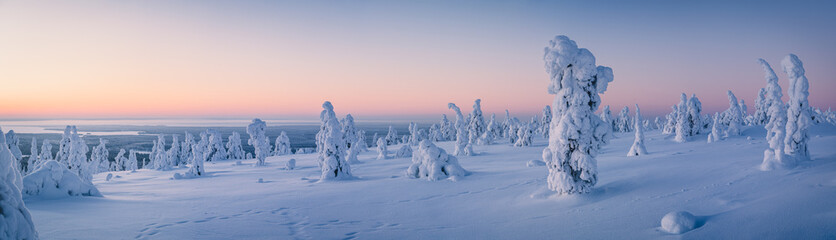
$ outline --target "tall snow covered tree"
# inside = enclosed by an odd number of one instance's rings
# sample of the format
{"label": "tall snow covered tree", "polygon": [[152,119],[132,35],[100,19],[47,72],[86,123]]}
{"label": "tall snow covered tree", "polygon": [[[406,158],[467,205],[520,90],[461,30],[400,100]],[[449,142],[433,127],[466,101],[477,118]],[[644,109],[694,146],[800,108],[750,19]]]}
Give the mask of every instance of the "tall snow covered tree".
{"label": "tall snow covered tree", "polygon": [[738,101],[734,94],[729,90],[727,93],[729,100],[730,107],[724,112],[724,119],[720,119],[728,126],[726,133],[727,136],[740,136],[740,129],[743,123],[743,113]]}
{"label": "tall snow covered tree", "polygon": [[172,134],[172,142],[171,146],[167,152],[166,152],[169,163],[171,167],[174,167],[179,166],[185,164],[181,162],[185,161],[179,157],[183,154],[181,154],[181,148],[180,143],[178,137],[178,135],[174,134]]}
{"label": "tall snow covered tree", "polygon": [[32,137],[32,140],[30,144],[30,153],[28,159],[25,173],[33,172],[37,167],[39,164],[39,158],[37,141],[35,137]]}
{"label": "tall snow covered tree", "polygon": [[83,179],[88,182],[92,182],[92,171],[90,171],[87,154],[89,150],[89,148],[86,143],[82,137],[78,135],[76,126],[72,126],[71,131],[69,145],[68,150],[68,157],[67,161],[68,168],[76,173]]}
{"label": "tall snow covered tree", "polygon": [[635,137],[634,142],[629,151],[627,156],[647,155],[647,151],[644,142],[644,131],[640,123],[642,119],[639,106],[636,103],[636,114],[634,123],[635,123],[634,130],[635,128]]}
{"label": "tall snow covered tree", "polygon": [[533,127],[537,125],[533,124],[529,123],[530,124],[521,124],[519,128],[517,130],[517,136],[516,141],[514,144],[515,147],[525,147],[530,146],[533,142],[533,133],[534,135]]}
{"label": "tall snow covered tree", "polygon": [[689,125],[690,132],[689,136],[693,136],[697,135],[701,133],[703,129],[702,117],[701,112],[702,108],[701,103],[694,93],[688,100],[687,105],[687,121]]}
{"label": "tall snow covered tree", "polygon": [[710,143],[716,142],[722,140],[722,136],[724,136],[720,133],[723,132],[722,127],[719,120],[719,113],[715,113],[713,120],[712,128],[710,133],[709,133],[707,138],[707,142]]}
{"label": "tall snow covered tree", "polygon": [[677,118],[675,128],[675,136],[674,140],[681,143],[687,141],[687,139],[690,135],[691,131],[690,126],[691,128],[690,122],[688,119],[687,102],[687,98],[684,92],[681,95],[680,102],[677,106],[677,115],[676,113]]}
{"label": "tall snow covered tree", "polygon": [[114,160],[115,160],[114,163],[111,168],[112,171],[121,171],[126,170],[125,164],[128,162],[128,159],[125,157],[126,151],[125,149],[120,149],[120,150],[117,154]]}
{"label": "tall snow covered tree", "polygon": [[448,108],[453,110],[456,114],[455,128],[456,128],[456,139],[454,154],[455,156],[467,155],[468,156],[472,154],[472,146],[468,142],[468,130],[467,123],[464,117],[461,112],[460,108],[453,103],[448,103]]}
{"label": "tall snow covered tree", "polygon": [[677,105],[673,105],[671,113],[670,113],[665,116],[666,118],[666,122],[663,127],[663,134],[674,134],[678,119],[679,110]]}
{"label": "tall snow covered tree", "polygon": [[387,145],[393,145],[398,143],[398,134],[394,127],[390,126],[389,127],[388,132],[385,139],[387,143]]}
{"label": "tall snow covered tree", "polygon": [[778,77],[768,63],[762,59],[758,59],[759,63],[762,67],[765,73],[765,77],[767,84],[764,89],[765,93],[763,106],[768,106],[766,112],[767,116],[765,118],[767,122],[764,126],[766,130],[766,140],[769,148],[764,151],[764,158],[760,168],[765,171],[781,168],[788,168],[795,165],[793,160],[784,154],[784,140],[787,121],[787,115],[785,105],[781,99],[783,96],[782,90],[778,82]]}
{"label": "tall snow covered tree", "polygon": [[165,147],[166,143],[165,142],[165,138],[164,134],[159,134],[157,140],[154,144],[151,155],[149,155],[149,159],[150,157],[152,162],[152,167],[157,170],[171,170],[172,165],[169,161],[167,153]]}
{"label": "tall snow covered tree", "polygon": [[612,68],[595,65],[595,57],[586,48],[578,48],[576,43],[565,36],[556,36],[545,49],[544,59],[546,72],[548,73],[550,81],[548,92],[555,95],[553,106],[553,118],[549,140],[549,146],[543,150],[543,159],[549,169],[549,175],[547,179],[549,189],[562,194],[587,193],[597,182],[597,162],[595,158],[601,146],[605,141],[608,126],[594,113],[600,105],[600,94],[606,91],[608,83],[613,80]]}
{"label": "tall snow covered tree", "polygon": [[221,133],[214,129],[208,129],[209,136],[208,147],[208,152],[206,152],[207,156],[206,161],[219,161],[228,159],[228,155],[225,149]]}
{"label": "tall snow covered tree", "polygon": [[411,121],[408,127],[408,130],[410,134],[408,140],[407,145],[413,146],[417,146],[420,139],[418,132],[418,128],[416,123],[412,122]]}
{"label": "tall snow covered tree", "polygon": [[808,129],[811,124],[811,109],[808,101],[809,91],[809,84],[801,61],[795,54],[790,54],[781,61],[782,66],[789,79],[788,92],[786,135],[784,139],[784,153],[790,156],[797,161],[809,160],[810,156],[807,144],[809,138]]}
{"label": "tall snow covered tree", "polygon": [[9,150],[6,137],[1,128],[0,130],[0,239],[38,239],[38,234],[35,229],[31,216],[22,199],[22,189],[23,185],[21,175],[13,161],[18,161]]}
{"label": "tall snow covered tree", "polygon": [[388,151],[386,141],[382,138],[378,138],[377,140],[376,147],[378,154],[377,158],[378,160],[387,159],[388,157]]}
{"label": "tall snow covered tree", "polygon": [[425,140],[420,143],[418,148],[412,155],[412,163],[406,171],[406,175],[411,178],[425,178],[430,181],[434,181],[449,178],[453,180],[466,175],[467,171],[462,168],[455,156],[448,155],[445,150],[438,147],[428,140]]}
{"label": "tall snow covered tree", "polygon": [[357,130],[353,116],[351,114],[347,114],[345,118],[340,121],[341,124],[343,137],[345,140],[347,148],[351,149],[351,147],[357,140]]}
{"label": "tall snow covered tree", "polygon": [[621,111],[616,121],[616,130],[623,133],[632,131],[631,120],[629,116],[629,109],[626,105]]}
{"label": "tall snow covered tree", "polygon": [[180,156],[180,161],[177,166],[184,166],[190,163],[192,158],[192,147],[195,143],[194,142],[194,138],[192,134],[188,132],[184,132],[184,139],[185,137],[183,144],[181,145]]}
{"label": "tall snow covered tree", "polygon": [[543,110],[542,112],[541,121],[541,128],[540,130],[544,138],[548,138],[549,134],[550,124],[552,120],[552,112],[551,107],[550,105],[546,105]]}
{"label": "tall snow covered tree", "polygon": [[[501,126],[502,130],[501,136],[503,137],[510,138],[511,134],[509,134],[513,123],[513,119],[511,117],[508,109],[506,109],[505,112],[505,117],[503,121]],[[517,134],[512,134],[515,136]]]}
{"label": "tall snow covered tree", "polygon": [[64,163],[70,165],[68,161],[69,157],[70,149],[70,144],[72,132],[73,127],[68,125],[65,129],[62,135],[62,138],[59,142],[59,146],[58,151],[56,155],[56,160],[60,163]]}
{"label": "tall snow covered tree", "polygon": [[468,144],[472,146],[472,145],[477,144],[478,140],[486,130],[487,126],[483,116],[483,113],[481,109],[481,99],[476,99],[474,102],[473,109],[470,115],[468,123]]}
{"label": "tall snow covered tree", "polygon": [[[226,145],[228,155],[229,159],[238,160],[244,159],[245,155],[242,145],[241,137],[238,132],[233,132],[228,138]],[[269,152],[269,138],[268,140],[268,154]]]}
{"label": "tall snow covered tree", "polygon": [[200,133],[200,140],[192,145],[192,156],[191,163],[188,170],[185,174],[188,177],[195,177],[202,176],[206,174],[204,164],[209,155],[209,130]]}
{"label": "tall snow covered tree", "polygon": [[42,142],[40,156],[39,158],[41,162],[45,162],[50,160],[54,160],[54,158],[52,154],[52,145],[48,139],[44,139]]}
{"label": "tall snow covered tree", "polygon": [[[761,88],[758,92],[755,102],[755,112],[753,115],[753,124],[758,125],[762,125],[768,123],[768,116],[767,112],[769,107],[768,103],[766,100],[766,88]],[[761,58],[759,61],[763,61]],[[769,81],[769,79],[766,80]]]}
{"label": "tall snow covered tree", "polygon": [[110,163],[108,159],[109,153],[106,146],[107,140],[100,138],[99,145],[95,146],[91,154],[91,166],[97,169],[93,172],[95,173],[101,172],[105,172],[109,170]]}
{"label": "tall snow covered tree", "polygon": [[134,151],[132,148],[129,152],[129,156],[127,161],[125,163],[125,171],[136,171],[138,168],[138,162],[135,149]]}
{"label": "tall snow covered tree", "polygon": [[327,101],[323,103],[323,110],[320,115],[321,125],[320,131],[317,135],[319,140],[317,148],[320,149],[318,158],[321,171],[321,176],[320,181],[346,179],[351,178],[351,169],[345,155],[347,150],[342,134],[342,130],[335,113],[331,102]]}
{"label": "tall snow covered tree", "polygon": [[[20,144],[20,140],[19,138],[14,131],[15,130],[11,130],[6,133],[6,140],[8,147],[12,153],[15,158],[19,161],[22,159],[22,152],[19,145]],[[19,166],[20,162],[18,162]]]}
{"label": "tall snow covered tree", "polygon": [[[257,160],[255,166],[266,166],[266,157],[270,155],[270,147],[269,140],[266,136],[266,130],[267,126],[265,122],[260,119],[256,118],[247,126],[247,132],[250,137],[248,140],[248,144],[254,147],[255,154]],[[243,156],[243,149],[242,151],[241,151]]]}
{"label": "tall snow covered tree", "polygon": [[280,135],[276,138],[275,147],[273,154],[275,156],[287,155],[291,154],[291,149],[289,137],[287,135],[285,131],[282,131]]}

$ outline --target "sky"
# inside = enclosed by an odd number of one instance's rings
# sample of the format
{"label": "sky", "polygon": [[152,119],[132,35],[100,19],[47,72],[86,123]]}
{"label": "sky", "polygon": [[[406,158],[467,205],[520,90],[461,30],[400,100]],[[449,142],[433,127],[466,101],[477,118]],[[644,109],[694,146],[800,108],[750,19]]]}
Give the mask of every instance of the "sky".
{"label": "sky", "polygon": [[316,118],[324,100],[332,101],[338,115],[350,113],[357,118],[439,118],[441,114],[452,114],[446,103],[454,102],[469,112],[474,99],[481,98],[483,111],[503,116],[505,108],[518,117],[532,116],[552,101],[542,58],[544,46],[556,35],[567,35],[596,56],[597,64],[613,68],[615,79],[601,99],[616,112],[624,106],[641,105],[644,116],[664,116],[678,102],[680,93],[697,94],[707,114],[728,108],[727,89],[746,101],[751,113],[758,89],[765,86],[764,75],[756,60],[764,57],[775,69],[785,90],[788,80],[780,68],[780,60],[789,53],[797,54],[804,64],[810,84],[810,104],[825,109],[836,104],[836,1],[574,1],[112,1],[0,1],[0,118],[142,118],[169,117]]}

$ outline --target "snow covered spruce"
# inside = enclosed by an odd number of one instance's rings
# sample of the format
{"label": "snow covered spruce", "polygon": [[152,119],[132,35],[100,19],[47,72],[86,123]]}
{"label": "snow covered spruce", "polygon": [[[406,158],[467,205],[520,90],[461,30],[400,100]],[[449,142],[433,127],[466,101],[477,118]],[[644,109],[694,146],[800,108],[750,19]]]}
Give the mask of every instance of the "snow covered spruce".
{"label": "snow covered spruce", "polygon": [[631,156],[646,155],[647,151],[644,142],[644,132],[643,128],[640,123],[642,118],[639,107],[636,103],[636,107],[635,128],[635,140],[628,153],[627,156]]}
{"label": "snow covered spruce", "polygon": [[588,193],[597,182],[597,162],[595,157],[608,136],[607,125],[594,113],[600,105],[600,94],[606,91],[608,83],[613,81],[612,68],[595,65],[595,58],[590,51],[584,48],[578,48],[576,43],[563,35],[554,38],[545,49],[544,59],[546,72],[548,73],[550,82],[548,89],[548,93],[556,95],[552,104],[553,116],[550,128],[549,145],[543,152],[543,159],[549,169],[549,175],[547,179],[549,189],[562,194]]}
{"label": "snow covered spruce", "polygon": [[323,103],[323,110],[320,115],[321,125],[320,130],[316,136],[317,149],[319,154],[318,159],[321,170],[321,174],[320,181],[333,180],[348,179],[352,178],[350,166],[345,155],[347,150],[345,141],[342,134],[342,129],[340,124],[333,109],[333,105],[328,101]]}
{"label": "snow covered spruce", "polygon": [[248,140],[248,144],[254,147],[257,160],[255,166],[266,166],[266,159],[270,153],[270,147],[269,140],[266,136],[266,123],[260,119],[256,118],[247,126],[247,132],[250,137]]}

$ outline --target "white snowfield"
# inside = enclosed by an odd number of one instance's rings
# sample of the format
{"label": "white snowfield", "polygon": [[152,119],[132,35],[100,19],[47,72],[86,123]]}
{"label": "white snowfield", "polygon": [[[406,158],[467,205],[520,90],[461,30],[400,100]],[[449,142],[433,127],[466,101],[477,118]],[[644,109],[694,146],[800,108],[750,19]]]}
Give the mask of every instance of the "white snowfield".
{"label": "white snowfield", "polygon": [[[543,166],[526,167],[528,161],[540,159],[547,140],[536,137],[533,146],[520,148],[506,143],[486,146],[474,145],[475,156],[458,156],[459,163],[471,174],[455,180],[428,181],[406,177],[405,172],[411,163],[410,158],[377,159],[374,151],[359,154],[360,164],[352,165],[353,180],[317,182],[321,174],[314,154],[268,157],[266,167],[253,167],[255,160],[250,159],[237,166],[233,161],[206,162],[206,176],[191,179],[171,180],[174,172],[186,172],[184,168],[167,171],[110,172],[116,176],[106,182],[107,172],[94,175],[94,183],[104,197],[25,198],[42,239],[458,239],[836,239],[836,127],[824,123],[811,127],[809,146],[811,159],[790,170],[759,171],[766,144],[763,126],[742,127],[742,136],[733,136],[719,143],[706,144],[706,132],[693,137],[691,141],[680,143],[654,129],[645,133],[648,155],[624,157],[633,142],[633,133],[618,133],[597,157],[599,178],[591,193],[567,196],[551,194],[546,185],[547,168]],[[695,216],[695,229],[681,234],[667,233],[661,226],[663,215],[685,210]],[[296,170],[285,170],[285,164],[291,157],[297,159]],[[437,143],[448,152],[454,151],[453,141]]]}

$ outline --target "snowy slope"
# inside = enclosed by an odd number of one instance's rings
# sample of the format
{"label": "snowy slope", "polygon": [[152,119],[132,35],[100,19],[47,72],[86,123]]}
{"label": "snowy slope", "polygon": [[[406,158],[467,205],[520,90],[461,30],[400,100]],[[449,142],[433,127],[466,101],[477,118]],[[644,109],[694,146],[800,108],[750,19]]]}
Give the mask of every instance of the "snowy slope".
{"label": "snowy slope", "polygon": [[[47,239],[362,239],[637,239],[657,238],[714,239],[811,239],[836,238],[836,126],[818,125],[811,129],[810,149],[813,161],[801,163],[796,169],[765,172],[758,170],[766,145],[762,126],[744,128],[741,136],[710,144],[706,143],[706,134],[699,135],[680,145],[657,130],[645,133],[649,156],[625,157],[633,141],[632,133],[619,134],[598,156],[599,181],[592,193],[578,196],[555,196],[546,190],[547,167],[526,167],[527,160],[540,159],[547,140],[536,139],[533,147],[516,148],[506,144],[473,147],[479,155],[459,158],[461,165],[472,174],[455,181],[433,181],[405,178],[404,173],[411,161],[406,158],[377,160],[375,151],[362,153],[358,159],[364,163],[350,166],[357,180],[316,183],[321,173],[312,154],[269,157],[267,167],[253,167],[252,159],[237,165],[230,161],[205,164],[210,176],[196,179],[171,180],[172,175],[185,169],[166,171],[141,170],[135,173],[117,172],[118,177],[105,181],[106,173],[96,175],[93,182],[105,197],[75,197],[60,199],[25,199],[41,237]],[[659,229],[661,219],[667,212],[687,210],[698,217],[698,229],[679,235],[668,234]],[[284,170],[285,161],[297,158],[297,170]],[[443,142],[437,145],[452,153],[454,142]]]}

